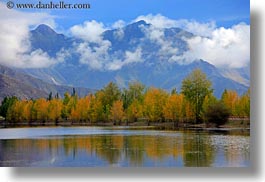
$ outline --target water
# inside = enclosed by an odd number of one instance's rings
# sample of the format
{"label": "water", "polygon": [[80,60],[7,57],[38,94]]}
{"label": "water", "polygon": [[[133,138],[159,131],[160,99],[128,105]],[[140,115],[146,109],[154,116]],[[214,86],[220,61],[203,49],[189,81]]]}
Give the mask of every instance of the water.
{"label": "water", "polygon": [[106,127],[47,127],[45,128],[22,128],[0,129],[0,166],[15,166],[38,167],[106,167],[110,166],[121,167],[217,167],[246,167],[250,166],[250,142],[249,131],[234,130],[228,131],[224,130],[212,131],[199,131],[195,130],[183,131],[170,131],[150,129],[145,129],[121,127],[110,128]]}

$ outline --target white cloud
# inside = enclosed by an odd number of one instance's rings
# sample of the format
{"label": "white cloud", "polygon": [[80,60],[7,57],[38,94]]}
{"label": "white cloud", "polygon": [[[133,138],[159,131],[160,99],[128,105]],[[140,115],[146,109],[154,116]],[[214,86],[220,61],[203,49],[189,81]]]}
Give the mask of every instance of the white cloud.
{"label": "white cloud", "polygon": [[[14,10],[7,9],[4,3],[0,3],[0,25],[1,23],[0,32],[0,64],[13,67],[28,68],[36,68],[47,67],[57,63],[58,62],[57,58],[50,58],[47,53],[40,50],[36,50],[33,52],[31,52],[31,46],[29,40],[29,28],[35,26],[39,24],[44,23],[51,26],[51,27],[55,27],[54,19],[51,15],[44,13],[29,13],[21,12]],[[60,62],[62,58],[60,55]]]}
{"label": "white cloud", "polygon": [[120,28],[114,31],[114,37],[118,40],[122,40],[124,36],[124,30]]}
{"label": "white cloud", "polygon": [[166,56],[165,57],[174,55],[178,53],[178,48],[175,46],[174,46],[172,42],[168,40],[166,40],[165,35],[164,29],[156,27],[152,25],[147,27],[142,27],[143,30],[145,34],[146,38],[160,46],[159,52],[158,52],[161,58],[164,56]]}
{"label": "white cloud", "polygon": [[216,25],[214,21],[203,23],[198,22],[194,20],[187,20],[184,19],[176,21],[176,27],[182,28],[183,29],[196,35],[202,36],[206,36],[207,37],[211,35],[212,31],[214,31],[216,29]]}
{"label": "white cloud", "polygon": [[126,22],[122,20],[119,20],[117,21],[112,24],[112,28],[115,29],[120,29],[126,26]]}
{"label": "white cloud", "polygon": [[[209,62],[214,65],[218,67],[240,68],[248,65],[250,60],[250,26],[245,24],[239,24],[227,29],[222,27],[217,29],[213,31],[211,37],[207,38],[198,36],[187,40],[190,50],[184,53],[181,59],[185,59],[186,62],[190,62],[196,59],[202,59]],[[179,57],[175,57],[175,60],[179,60]]]}
{"label": "white cloud", "polygon": [[137,22],[138,21],[143,20],[147,23],[151,24],[156,27],[159,28],[169,28],[176,27],[181,28],[187,31],[196,34],[194,35],[208,36],[210,35],[212,31],[216,28],[216,25],[214,21],[204,23],[198,22],[194,20],[189,20],[185,19],[175,20],[168,18],[159,14],[155,15],[149,14],[145,16],[143,15],[142,15],[136,18],[133,22]]}
{"label": "white cloud", "polygon": [[115,60],[110,62],[106,65],[106,69],[111,70],[118,70],[122,68],[123,66],[133,63],[139,62],[143,62],[144,60],[142,58],[142,50],[139,46],[135,51],[126,51],[124,57],[124,59],[123,60],[119,59],[113,59]]}
{"label": "white cloud", "polygon": [[70,33],[71,31],[72,35],[78,38],[80,38],[86,41],[91,42],[97,43],[102,41],[102,37],[101,35],[106,29],[103,23],[93,20],[91,21],[87,21],[85,22],[81,25],[76,25],[70,28]]}
{"label": "white cloud", "polygon": [[166,28],[175,27],[176,21],[168,18],[159,14],[156,15],[150,14],[146,15],[147,16],[143,15],[139,16],[132,22],[136,22],[142,20],[143,20],[147,23],[151,24],[156,27],[159,28]]}
{"label": "white cloud", "polygon": [[[173,20],[159,14],[155,15],[150,14],[145,16],[140,16],[135,19],[134,22],[142,20],[146,21],[148,23],[152,24],[148,30],[145,30],[146,35],[149,39],[157,42],[161,46],[160,53],[161,55],[165,54],[168,55],[172,54],[168,61],[176,61],[182,64],[187,64],[195,60],[202,59],[209,62],[214,65],[218,67],[240,68],[248,65],[250,60],[250,26],[245,24],[239,24],[234,26],[230,28],[217,28],[214,21],[203,23],[192,20],[180,19],[182,20]],[[164,28],[170,28],[173,27],[178,27],[183,29],[194,34],[196,36],[186,40],[190,49],[181,56],[176,55],[177,51],[178,51],[169,41],[165,41],[163,33],[161,29]]]}
{"label": "white cloud", "polygon": [[[189,63],[198,59],[202,59],[211,63],[219,67],[240,68],[249,64],[250,56],[250,26],[243,24],[236,25],[228,29],[222,28],[217,28],[214,22],[201,23],[193,20],[173,20],[159,14],[155,15],[150,14],[145,16],[139,16],[133,22],[143,20],[153,25],[146,27],[142,27],[145,34],[145,38],[140,40],[140,44],[136,47],[124,51],[118,50],[112,53],[112,46],[111,42],[107,40],[103,40],[102,33],[107,30],[106,26],[102,23],[94,20],[85,22],[82,24],[71,27],[70,30],[73,36],[85,41],[81,43],[76,43],[71,51],[62,50],[53,58],[41,50],[36,50],[32,52],[29,37],[30,28],[34,27],[39,24],[47,24],[52,27],[55,27],[54,17],[46,13],[28,13],[7,9],[4,3],[0,3],[0,60],[0,64],[16,67],[25,68],[41,68],[50,66],[64,61],[65,57],[69,56],[74,53],[78,53],[80,57],[79,63],[88,65],[91,69],[104,70],[117,70],[128,64],[144,61],[142,54],[141,41],[148,39],[160,47],[158,51],[154,55],[160,56],[160,60],[176,61],[180,63]],[[181,56],[178,55],[178,49],[172,41],[165,38],[164,28],[179,27],[195,34],[196,36],[186,40],[190,49]],[[124,36],[124,32],[123,28],[126,24],[123,20],[119,20],[110,26],[116,29],[114,35],[117,40],[121,40]]]}
{"label": "white cloud", "polygon": [[124,63],[127,64],[136,62],[140,62],[144,61],[142,59],[142,50],[141,48],[137,48],[134,52],[128,51],[125,52],[125,56]]}
{"label": "white cloud", "polygon": [[95,46],[91,46],[90,43],[86,42],[85,42],[75,45],[75,50],[80,56],[80,60],[78,61],[82,64],[86,64],[89,65],[90,68],[98,70],[104,69],[104,67],[106,63],[109,59],[109,56],[108,51],[111,46],[111,44],[110,42],[106,40],[102,40],[100,43]]}

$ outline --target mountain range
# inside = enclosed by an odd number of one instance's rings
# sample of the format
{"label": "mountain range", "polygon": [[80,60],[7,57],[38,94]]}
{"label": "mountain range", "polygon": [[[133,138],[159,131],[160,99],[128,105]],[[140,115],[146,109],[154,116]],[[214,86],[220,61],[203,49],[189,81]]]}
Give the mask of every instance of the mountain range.
{"label": "mountain range", "polygon": [[[15,96],[21,99],[29,99],[44,98],[48,98],[48,97],[50,93],[52,93],[54,97],[58,92],[58,96],[62,98],[65,92],[72,93],[74,87],[57,85],[49,83],[46,82],[42,80],[23,73],[19,71],[0,65],[0,99],[1,101],[4,97],[11,96]],[[78,95],[83,96],[87,95],[88,93],[92,93],[96,91],[94,90],[85,88],[75,87],[75,90]]]}
{"label": "mountain range", "polygon": [[[182,54],[189,49],[186,39],[196,36],[179,28],[153,29],[153,26],[143,21],[139,21],[118,29],[107,30],[102,33],[99,40],[95,41],[85,41],[79,38],[69,37],[59,34],[47,25],[40,25],[35,29],[30,32],[30,39],[32,51],[39,49],[47,53],[51,57],[56,58],[56,55],[62,50],[68,53],[64,60],[47,68],[15,69],[0,72],[2,76],[1,81],[9,82],[8,79],[13,79],[15,87],[20,87],[18,82],[26,83],[33,88],[39,90],[46,94],[51,91],[54,93],[59,91],[60,96],[65,91],[75,87],[79,87],[79,92],[82,93],[92,92],[103,87],[111,81],[115,82],[122,88],[126,87],[130,81],[139,81],[148,86],[155,86],[169,91],[175,87],[179,92],[181,88],[181,82],[193,69],[198,68],[202,70],[212,82],[215,96],[220,97],[224,89],[231,89],[235,90],[240,94],[246,92],[249,86],[250,75],[249,68],[239,69],[221,69],[199,58],[189,63],[175,62],[173,58]],[[15,74],[6,74],[13,71]],[[3,70],[3,65],[0,69]]]}

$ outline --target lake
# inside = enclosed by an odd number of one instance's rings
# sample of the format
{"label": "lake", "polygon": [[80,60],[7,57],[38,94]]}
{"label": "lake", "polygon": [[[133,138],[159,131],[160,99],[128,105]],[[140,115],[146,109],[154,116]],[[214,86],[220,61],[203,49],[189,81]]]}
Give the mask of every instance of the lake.
{"label": "lake", "polygon": [[43,128],[18,128],[0,129],[0,166],[50,167],[107,167],[111,166],[118,167],[246,167],[250,166],[250,134],[249,130],[186,130],[174,131],[160,130],[152,128],[109,127],[45,127]]}

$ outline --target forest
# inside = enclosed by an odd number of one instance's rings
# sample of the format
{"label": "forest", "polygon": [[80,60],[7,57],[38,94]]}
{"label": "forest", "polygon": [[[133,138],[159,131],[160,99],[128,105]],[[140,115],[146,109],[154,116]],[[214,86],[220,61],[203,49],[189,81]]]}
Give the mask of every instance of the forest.
{"label": "forest", "polygon": [[216,98],[213,94],[212,84],[204,73],[198,69],[194,69],[182,82],[181,90],[173,89],[170,93],[162,89],[153,87],[148,87],[137,81],[129,83],[128,88],[121,89],[112,81],[102,89],[81,98],[76,93],[74,87],[72,93],[65,93],[61,99],[58,94],[49,93],[48,98],[22,100],[15,97],[5,97],[0,107],[0,114],[4,119],[4,123],[20,124],[25,123],[29,125],[34,124],[38,124],[54,123],[55,125],[66,122],[73,124],[84,123],[90,125],[96,125],[104,123],[115,125],[127,125],[130,123],[144,122],[148,125],[155,123],[171,122],[176,126],[182,126],[186,124],[191,124],[212,123],[218,127],[224,124],[231,118],[244,118],[249,120],[250,116],[250,89],[241,96],[236,91],[230,90],[224,90],[221,98]]}

